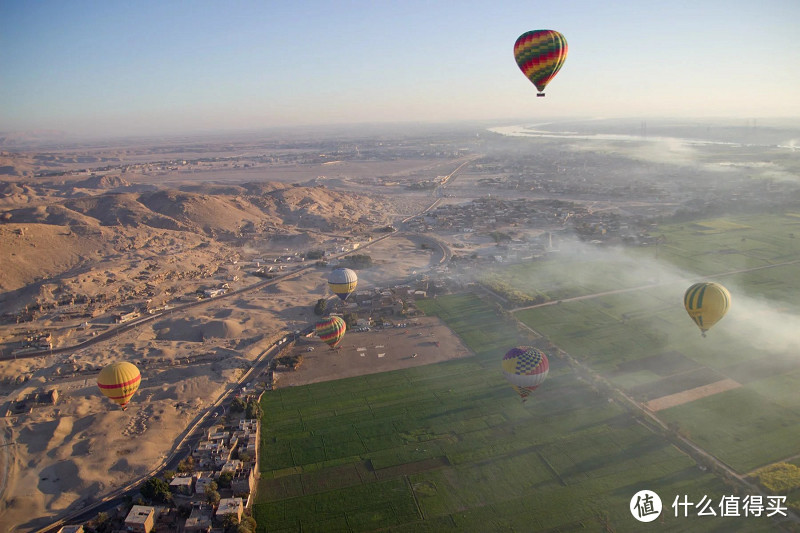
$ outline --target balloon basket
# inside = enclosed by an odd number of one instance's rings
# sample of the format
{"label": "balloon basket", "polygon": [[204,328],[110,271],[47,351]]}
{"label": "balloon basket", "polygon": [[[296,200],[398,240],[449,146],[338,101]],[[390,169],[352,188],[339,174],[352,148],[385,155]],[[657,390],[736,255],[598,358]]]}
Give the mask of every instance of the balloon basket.
{"label": "balloon basket", "polygon": [[537,93],[537,97],[545,97],[545,93],[541,92],[543,93]]}

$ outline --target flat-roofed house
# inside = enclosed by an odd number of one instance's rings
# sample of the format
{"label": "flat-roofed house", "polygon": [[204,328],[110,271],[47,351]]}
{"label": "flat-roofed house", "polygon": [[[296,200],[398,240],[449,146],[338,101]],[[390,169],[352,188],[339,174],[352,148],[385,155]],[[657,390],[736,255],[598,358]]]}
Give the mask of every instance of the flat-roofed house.
{"label": "flat-roofed house", "polygon": [[170,491],[175,494],[187,496],[191,496],[193,493],[194,478],[190,476],[176,476],[169,482]]}
{"label": "flat-roofed house", "polygon": [[148,506],[134,505],[124,521],[124,524],[127,530],[136,533],[149,533],[153,530],[155,510],[154,507]]}
{"label": "flat-roofed house", "polygon": [[235,495],[247,495],[251,494],[255,486],[255,476],[252,468],[249,468],[235,472],[231,481],[231,489]]}
{"label": "flat-roofed house", "polygon": [[243,513],[244,507],[243,499],[239,497],[227,498],[220,499],[217,511],[215,516],[217,520],[223,520],[226,515],[231,514],[235,514],[240,522]]}
{"label": "flat-roofed house", "polygon": [[200,495],[204,495],[206,489],[211,483],[215,482],[214,473],[212,472],[201,472],[197,474],[197,478],[195,484],[195,494]]}
{"label": "flat-roofed house", "polygon": [[212,524],[213,509],[204,504],[199,506],[193,506],[190,515],[187,519],[183,531],[186,533],[207,533],[211,530]]}

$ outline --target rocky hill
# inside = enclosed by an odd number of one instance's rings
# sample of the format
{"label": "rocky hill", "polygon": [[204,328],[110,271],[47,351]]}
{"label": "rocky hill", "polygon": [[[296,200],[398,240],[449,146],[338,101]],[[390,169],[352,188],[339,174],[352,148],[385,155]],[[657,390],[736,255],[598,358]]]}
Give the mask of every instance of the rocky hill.
{"label": "rocky hill", "polygon": [[[85,266],[104,257],[127,253],[149,242],[152,248],[148,253],[156,257],[160,252],[153,239],[198,243],[198,238],[235,246],[257,238],[269,239],[270,231],[280,231],[282,237],[310,232],[351,232],[385,224],[388,210],[382,200],[362,195],[334,192],[321,187],[305,187],[274,183],[251,183],[228,186],[189,186],[185,190],[171,189],[119,192],[130,189],[124,180],[106,177],[68,183],[19,181],[2,183],[0,209],[0,253],[9,260],[0,276],[0,290],[16,290],[36,280],[64,276],[72,269]],[[77,186],[91,195],[74,195]]]}

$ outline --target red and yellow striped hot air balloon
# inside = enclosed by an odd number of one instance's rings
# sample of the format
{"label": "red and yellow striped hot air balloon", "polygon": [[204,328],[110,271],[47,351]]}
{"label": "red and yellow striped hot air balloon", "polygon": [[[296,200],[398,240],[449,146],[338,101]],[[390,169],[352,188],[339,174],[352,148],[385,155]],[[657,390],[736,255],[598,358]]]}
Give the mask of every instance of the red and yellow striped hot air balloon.
{"label": "red and yellow striped hot air balloon", "polygon": [[119,405],[125,410],[131,398],[138,389],[141,381],[141,375],[138,368],[134,364],[127,362],[115,362],[102,369],[97,378],[97,384],[103,394],[110,399]]}
{"label": "red and yellow striped hot air balloon", "polygon": [[331,317],[322,318],[317,321],[315,325],[315,332],[323,342],[329,345],[332,349],[336,348],[341,341],[346,331],[346,324],[344,320],[337,316],[329,316]]}
{"label": "red and yellow striped hot air balloon", "polygon": [[508,351],[504,356],[502,362],[502,370],[505,378],[525,402],[529,394],[544,382],[549,372],[549,361],[545,353],[535,348],[528,346],[518,346]]}
{"label": "red and yellow striped hot air balloon", "polygon": [[538,90],[537,96],[544,97],[544,89],[561,68],[567,56],[568,46],[565,37],[559,32],[552,30],[533,30],[522,34],[517,40],[514,47],[514,56],[519,67],[527,78],[535,85]]}

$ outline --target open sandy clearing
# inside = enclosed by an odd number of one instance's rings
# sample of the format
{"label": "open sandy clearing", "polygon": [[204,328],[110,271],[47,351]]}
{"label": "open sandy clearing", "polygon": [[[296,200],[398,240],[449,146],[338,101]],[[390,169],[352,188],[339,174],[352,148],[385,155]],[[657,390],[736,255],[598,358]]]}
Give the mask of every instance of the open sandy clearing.
{"label": "open sandy clearing", "polygon": [[280,366],[276,371],[276,388],[281,388],[412,367],[468,356],[473,354],[450,329],[438,317],[421,317],[405,321],[407,328],[372,329],[368,332],[348,331],[337,350],[332,350],[317,338],[301,339],[289,353],[303,355],[303,363],[295,370],[287,370]]}

